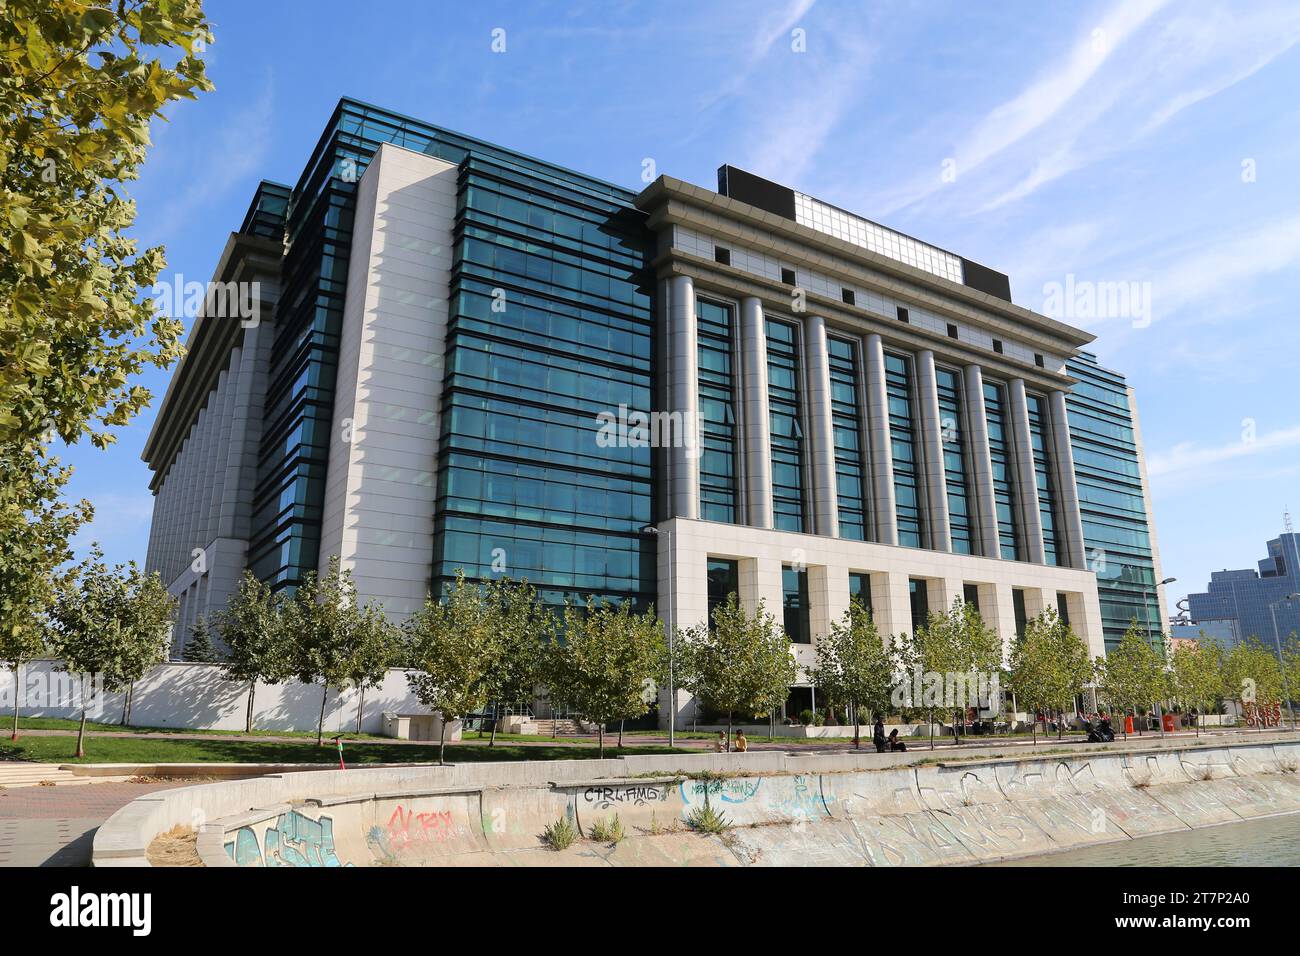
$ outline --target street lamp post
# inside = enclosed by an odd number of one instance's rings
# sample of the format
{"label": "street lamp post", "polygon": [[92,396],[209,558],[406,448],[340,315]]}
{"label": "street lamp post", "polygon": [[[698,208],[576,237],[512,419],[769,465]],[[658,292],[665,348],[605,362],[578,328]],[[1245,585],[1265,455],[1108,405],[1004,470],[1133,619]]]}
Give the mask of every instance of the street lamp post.
{"label": "street lamp post", "polygon": [[[1169,583],[1173,583],[1178,579],[1170,577],[1157,582],[1150,588],[1144,587],[1144,592],[1151,598],[1156,597],[1156,589]],[[1161,735],[1164,735],[1163,709],[1157,700],[1156,705],[1158,722]],[[1145,609],[1148,626],[1148,634],[1150,639],[1153,629],[1151,621],[1150,601],[1146,601]],[[1167,653],[1165,657],[1167,662]]]}
{"label": "street lamp post", "polygon": [[675,586],[673,572],[674,554],[672,544],[672,531],[668,530],[662,531],[654,525],[646,525],[640,529],[641,533],[657,537],[662,533],[666,539],[669,552],[669,586],[672,590],[672,596],[670,620],[668,624],[668,641],[669,665],[668,682],[669,688],[668,701],[669,717],[668,740],[670,748],[675,747],[675,720],[676,710],[675,687],[675,649],[674,645],[676,628],[678,595]]}
{"label": "street lamp post", "polygon": [[1293,733],[1296,729],[1296,719],[1287,676],[1286,664],[1283,658],[1280,640],[1280,635],[1276,618],[1276,608],[1278,604],[1288,603],[1292,600],[1300,598],[1300,592],[1290,594],[1269,605],[1275,639],[1275,644],[1285,693],[1287,698],[1288,710],[1290,715]]}

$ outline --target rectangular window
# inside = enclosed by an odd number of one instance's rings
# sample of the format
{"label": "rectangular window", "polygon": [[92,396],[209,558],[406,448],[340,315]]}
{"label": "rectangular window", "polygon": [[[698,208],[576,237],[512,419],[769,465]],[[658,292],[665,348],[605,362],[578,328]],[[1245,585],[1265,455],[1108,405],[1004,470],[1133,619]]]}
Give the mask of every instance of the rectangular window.
{"label": "rectangular window", "polygon": [[1013,599],[1013,605],[1016,633],[1018,637],[1023,638],[1025,633],[1028,619],[1026,607],[1025,592],[1020,589],[1013,589],[1012,593]]}
{"label": "rectangular window", "polygon": [[909,323],[909,313],[907,307],[897,306],[897,316],[898,320],[905,323]]}
{"label": "rectangular window", "polygon": [[726,603],[729,597],[734,594],[739,601],[739,587],[738,562],[733,560],[709,558],[707,562],[707,586],[708,620],[712,624],[715,609]]}
{"label": "rectangular window", "polygon": [[794,286],[797,282],[796,273],[794,269],[786,268],[781,268],[781,280],[783,284]]}
{"label": "rectangular window", "polygon": [[840,537],[856,540],[866,540],[867,520],[867,488],[866,467],[862,437],[862,412],[860,400],[860,369],[856,345],[852,342],[832,337],[828,339],[828,357],[830,377],[833,437]]}
{"label": "rectangular window", "polygon": [[854,290],[847,288],[842,288],[842,301],[846,304],[851,305],[855,305],[855,294]]}
{"label": "rectangular window", "polygon": [[775,530],[804,531],[804,440],[802,421],[798,327],[786,322],[769,319],[766,323],[771,447],[773,514]]}
{"label": "rectangular window", "polygon": [[957,553],[972,554],[973,531],[970,513],[970,491],[964,449],[964,432],[962,415],[961,382],[958,373],[940,367],[936,373],[945,479],[950,525],[952,551]]}
{"label": "rectangular window", "polygon": [[913,633],[919,627],[926,625],[929,615],[928,592],[927,582],[923,579],[909,579],[910,616]]}
{"label": "rectangular window", "polygon": [[1011,444],[1006,419],[1005,393],[1000,385],[986,381],[984,387],[987,427],[993,476],[993,484],[1001,558],[1017,560],[1019,556],[1015,517],[1015,498],[1012,471]]}
{"label": "rectangular window", "polygon": [[919,473],[917,469],[913,409],[913,387],[910,361],[905,357],[890,353],[885,356],[886,381],[895,489],[898,543],[903,546],[920,548],[923,537],[919,490]]}
{"label": "rectangular window", "polygon": [[703,445],[700,462],[700,515],[703,520],[736,523],[737,497],[735,387],[733,344],[733,311],[731,307],[696,297],[699,406],[703,435]]}
{"label": "rectangular window", "polygon": [[727,265],[731,265],[731,254],[729,249],[721,246],[715,246],[715,261],[720,264]]}
{"label": "rectangular window", "polygon": [[783,565],[782,572],[783,602],[783,621],[786,634],[793,643],[806,644],[811,643],[809,596],[806,570]]}
{"label": "rectangular window", "polygon": [[850,601],[856,601],[863,607],[869,611],[873,611],[870,574],[862,572],[849,572],[849,591]]}
{"label": "rectangular window", "polygon": [[947,334],[950,338],[957,339],[958,337],[958,328],[955,324],[949,323],[947,325]]}
{"label": "rectangular window", "polygon": [[1044,358],[1042,354],[1035,353],[1034,358],[1036,366],[1040,368],[1045,366]]}
{"label": "rectangular window", "polygon": [[993,339],[993,349],[995,353],[999,354],[1003,354],[1003,342],[998,339]]}
{"label": "rectangular window", "polygon": [[963,586],[963,601],[978,613],[980,612],[979,599],[979,588],[977,584],[964,583]]}
{"label": "rectangular window", "polygon": [[1058,565],[1057,538],[1054,519],[1055,485],[1048,448],[1050,436],[1046,416],[1045,400],[1039,396],[1030,394],[1027,398],[1027,404],[1043,539],[1045,564]]}
{"label": "rectangular window", "polygon": [[1070,625],[1070,619],[1068,601],[1068,595],[1064,592],[1057,592],[1056,596],[1058,616],[1062,624],[1069,628]]}

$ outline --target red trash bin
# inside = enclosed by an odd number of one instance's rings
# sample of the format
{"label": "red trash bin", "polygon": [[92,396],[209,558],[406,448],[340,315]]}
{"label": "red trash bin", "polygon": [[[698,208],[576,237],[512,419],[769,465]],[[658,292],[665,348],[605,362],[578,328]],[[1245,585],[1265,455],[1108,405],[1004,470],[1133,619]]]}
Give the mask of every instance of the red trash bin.
{"label": "red trash bin", "polygon": [[1171,713],[1164,713],[1162,716],[1163,728],[1166,733],[1173,733],[1176,729],[1175,715]]}
{"label": "red trash bin", "polygon": [[1125,733],[1130,734],[1134,733],[1134,721],[1132,715],[1125,715],[1124,722]]}

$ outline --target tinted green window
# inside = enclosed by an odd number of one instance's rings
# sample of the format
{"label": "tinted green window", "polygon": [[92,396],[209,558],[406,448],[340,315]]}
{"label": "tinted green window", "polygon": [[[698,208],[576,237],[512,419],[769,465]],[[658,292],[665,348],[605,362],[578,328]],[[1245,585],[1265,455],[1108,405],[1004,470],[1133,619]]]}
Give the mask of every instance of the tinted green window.
{"label": "tinted green window", "polygon": [[859,572],[850,572],[849,577],[849,593],[851,601],[856,601],[869,611],[873,610],[870,574]]}
{"label": "tinted green window", "polygon": [[811,642],[809,595],[806,570],[785,566],[782,570],[783,602],[783,623],[786,634],[793,643],[807,644]]}
{"label": "tinted green window", "polygon": [[951,532],[951,546],[955,553],[972,554],[973,531],[971,515],[969,482],[966,465],[960,379],[956,372],[941,368],[936,370],[936,375],[944,465],[944,473]]}
{"label": "tinted green window", "polygon": [[1027,404],[1043,539],[1045,563],[1055,565],[1058,561],[1055,509],[1055,483],[1048,446],[1050,440],[1044,399],[1032,394],[1027,396]]}
{"label": "tinted green window", "polygon": [[919,472],[917,461],[913,409],[914,390],[910,360],[899,355],[886,354],[885,362],[891,445],[893,461],[898,535],[898,544],[911,547],[920,547],[923,539],[922,515],[919,492]]}
{"label": "tinted green window", "polygon": [[774,525],[777,530],[804,531],[804,439],[802,424],[798,331],[792,324],[769,319],[766,324],[771,446],[772,490]]}
{"label": "tinted green window", "polygon": [[696,298],[699,404],[703,430],[703,446],[700,463],[700,514],[703,519],[731,523],[736,521],[737,478],[736,459],[735,371],[733,345],[733,311],[730,306]]}
{"label": "tinted green window", "polygon": [[986,381],[984,385],[986,417],[993,476],[993,484],[1001,558],[1016,560],[1019,556],[1015,515],[1015,494],[1013,482],[1010,435],[1008,430],[1004,388],[999,385]]}
{"label": "tinted green window", "polygon": [[839,528],[840,536],[855,540],[867,540],[867,525],[866,463],[862,438],[862,425],[860,365],[856,346],[851,341],[830,337],[828,341],[832,420]]}
{"label": "tinted green window", "polygon": [[739,597],[738,561],[710,558],[707,563],[707,583],[708,617],[711,625],[715,609],[726,603],[731,594]]}

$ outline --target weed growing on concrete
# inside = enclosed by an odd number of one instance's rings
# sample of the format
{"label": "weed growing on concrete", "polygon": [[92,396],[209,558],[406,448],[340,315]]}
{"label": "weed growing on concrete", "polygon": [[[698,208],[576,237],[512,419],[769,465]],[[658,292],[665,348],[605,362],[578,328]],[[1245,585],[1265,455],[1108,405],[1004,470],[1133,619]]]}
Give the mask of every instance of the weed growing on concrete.
{"label": "weed growing on concrete", "polygon": [[706,805],[690,812],[686,822],[689,827],[697,832],[716,835],[721,834],[728,830],[732,825],[723,814],[713,809],[711,805]]}
{"label": "weed growing on concrete", "polygon": [[566,817],[561,817],[551,824],[545,827],[542,837],[542,841],[553,850],[560,851],[570,847],[578,838],[578,833],[571,821]]}
{"label": "weed growing on concrete", "polygon": [[1152,777],[1151,773],[1137,773],[1130,771],[1129,776],[1129,782],[1131,787],[1135,789],[1144,789],[1152,786]]}
{"label": "weed growing on concrete", "polygon": [[616,844],[624,838],[625,834],[623,826],[618,815],[614,814],[613,816],[594,823],[591,830],[591,838],[598,842]]}

